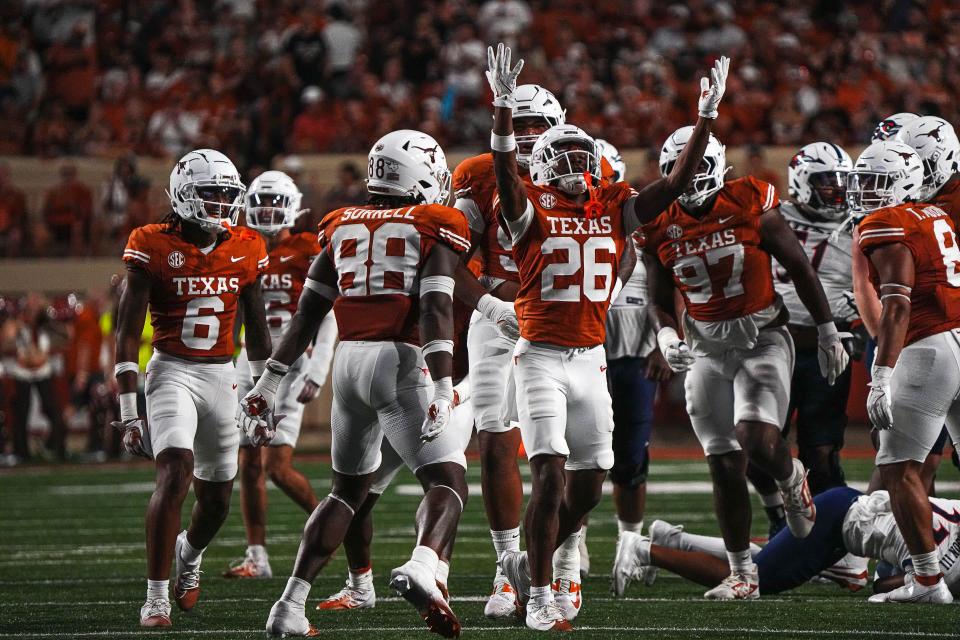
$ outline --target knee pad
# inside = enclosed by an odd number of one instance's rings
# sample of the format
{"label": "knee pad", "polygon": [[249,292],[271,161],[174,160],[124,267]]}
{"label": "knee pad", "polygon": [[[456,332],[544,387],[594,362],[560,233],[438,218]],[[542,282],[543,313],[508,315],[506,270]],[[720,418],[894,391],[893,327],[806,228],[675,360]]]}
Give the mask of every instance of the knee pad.
{"label": "knee pad", "polygon": [[643,462],[639,464],[631,463],[617,463],[616,461],[610,471],[610,478],[613,483],[618,486],[629,489],[634,489],[647,481],[649,462],[649,455],[644,455]]}

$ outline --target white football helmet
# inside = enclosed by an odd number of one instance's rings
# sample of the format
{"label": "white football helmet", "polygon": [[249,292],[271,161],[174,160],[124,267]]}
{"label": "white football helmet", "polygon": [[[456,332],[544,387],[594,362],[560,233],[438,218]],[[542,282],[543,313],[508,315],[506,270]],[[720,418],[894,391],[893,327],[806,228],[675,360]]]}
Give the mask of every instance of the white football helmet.
{"label": "white football helmet", "polygon": [[[711,133],[702,160],[688,190],[678,198],[683,206],[698,207],[723,187],[725,174],[727,170],[725,158],[725,146],[721,144]],[[686,126],[678,129],[669,136],[662,146],[659,161],[660,174],[665,177],[670,173],[693,132],[694,126]]]}
{"label": "white football helmet", "polygon": [[451,176],[443,151],[435,139],[429,135],[415,130],[404,129],[388,133],[375,143],[368,155],[368,177],[366,182],[368,193],[414,199],[421,204],[445,204],[450,194]]}
{"label": "white football helmet", "polygon": [[871,142],[883,141],[894,137],[904,125],[919,117],[917,114],[906,112],[900,112],[889,116],[880,121],[875,128],[871,138]]}
{"label": "white football helmet", "polygon": [[835,144],[824,142],[816,142],[805,145],[792,158],[788,166],[788,193],[803,210],[811,211],[819,217],[829,220],[838,220],[847,215],[846,190],[847,176],[853,167],[852,160],[842,148]]}
{"label": "white football helmet", "polygon": [[626,169],[625,164],[620,153],[615,146],[603,139],[596,139],[596,143],[599,156],[607,161],[613,171],[612,182],[621,182],[625,180],[625,173]]}
{"label": "white football helmet", "polygon": [[595,140],[581,129],[573,125],[555,125],[538,137],[532,149],[530,163],[530,176],[534,184],[540,186],[554,185],[566,193],[573,195],[584,193],[587,189],[588,183],[584,174],[588,173],[597,181],[601,180],[599,157]]}
{"label": "white football helmet", "polygon": [[[516,102],[512,114],[512,119],[531,118],[540,118],[546,121],[549,127],[565,124],[565,112],[553,93],[541,86],[533,84],[525,84],[517,86],[514,96]],[[517,144],[517,163],[524,167],[528,167],[533,146],[539,135],[532,135],[516,135],[515,139]]]}
{"label": "white football helmet", "polygon": [[250,185],[245,197],[246,205],[245,209],[247,226],[267,235],[273,235],[285,228],[293,227],[299,217],[305,211],[300,208],[302,198],[302,194],[288,175],[280,171],[270,170],[259,175]]}
{"label": "white football helmet", "polygon": [[952,125],[944,119],[934,116],[921,116],[905,124],[898,133],[896,139],[913,148],[920,157],[924,167],[924,182],[916,197],[918,201],[925,202],[932,198],[957,170],[960,159],[960,141]]}
{"label": "white football helmet", "polygon": [[924,170],[919,156],[910,146],[895,140],[887,140],[871,144],[861,153],[848,176],[846,193],[848,203],[854,214],[862,214],[882,208],[898,205],[915,198],[923,183]]}
{"label": "white football helmet", "polygon": [[220,230],[235,225],[243,204],[243,197],[246,189],[233,162],[219,151],[208,149],[198,149],[188,153],[175,164],[170,176],[168,195],[174,212],[183,219]]}

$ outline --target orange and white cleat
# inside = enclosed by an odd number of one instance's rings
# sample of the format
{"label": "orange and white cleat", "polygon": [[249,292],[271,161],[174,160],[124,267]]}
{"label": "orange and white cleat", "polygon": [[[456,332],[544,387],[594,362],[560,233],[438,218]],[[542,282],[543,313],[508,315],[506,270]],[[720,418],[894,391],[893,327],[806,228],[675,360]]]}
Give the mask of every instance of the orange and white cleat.
{"label": "orange and white cleat", "polygon": [[484,611],[484,615],[489,618],[496,619],[502,619],[514,617],[517,613],[517,602],[516,595],[508,580],[503,575],[498,575],[495,581],[492,593],[485,604]]}
{"label": "orange and white cleat", "polygon": [[446,638],[456,638],[460,636],[461,626],[459,620],[437,587],[435,573],[425,564],[416,560],[411,560],[392,571],[390,585],[397,593],[415,607],[430,631]]}
{"label": "orange and white cleat", "polygon": [[231,564],[223,574],[224,578],[239,578],[266,579],[272,577],[272,569],[266,556],[261,554],[252,553],[248,548],[244,558]]}
{"label": "orange and white cleat", "polygon": [[376,595],[371,579],[369,586],[355,584],[349,578],[343,588],[317,604],[316,609],[321,610],[344,610],[374,608],[376,603]]}
{"label": "orange and white cleat", "polygon": [[551,584],[555,602],[558,607],[559,607],[567,621],[571,622],[576,618],[580,611],[582,603],[582,587],[580,583],[565,579],[558,579]]}
{"label": "orange and white cleat", "polygon": [[157,598],[158,599],[148,599],[142,607],[140,611],[140,625],[147,628],[166,627],[172,626],[170,615],[171,611],[171,606],[169,600]]}
{"label": "orange and white cleat", "polygon": [[557,631],[564,632],[574,630],[569,621],[565,619],[563,612],[555,602],[551,602],[541,605],[529,600],[526,606],[525,624],[529,629],[537,631]]}
{"label": "orange and white cleat", "polygon": [[303,607],[292,602],[281,599],[274,603],[269,614],[265,629],[269,636],[283,638],[292,636],[301,637],[315,637],[320,635],[318,629],[307,621]]}
{"label": "orange and white cleat", "polygon": [[181,548],[186,539],[186,531],[182,531],[177,538],[175,548],[176,571],[177,575],[174,586],[174,599],[180,609],[184,611],[188,611],[194,608],[199,598],[200,592],[199,584],[201,571],[199,561],[193,566],[186,564],[181,558]]}
{"label": "orange and white cleat", "polygon": [[750,571],[732,573],[719,584],[705,593],[704,597],[709,600],[754,600],[760,597],[758,573],[757,566],[753,564]]}

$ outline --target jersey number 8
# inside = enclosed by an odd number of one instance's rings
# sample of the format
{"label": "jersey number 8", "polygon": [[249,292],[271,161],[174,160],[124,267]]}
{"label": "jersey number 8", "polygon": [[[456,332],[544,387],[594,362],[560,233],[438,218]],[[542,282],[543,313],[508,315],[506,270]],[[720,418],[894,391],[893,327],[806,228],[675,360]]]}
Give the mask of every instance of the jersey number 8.
{"label": "jersey number 8", "polygon": [[413,287],[420,258],[420,233],[413,225],[404,223],[386,223],[371,231],[363,224],[350,224],[338,227],[331,237],[332,253],[339,277],[340,293],[345,296],[359,296],[393,294],[409,294]]}

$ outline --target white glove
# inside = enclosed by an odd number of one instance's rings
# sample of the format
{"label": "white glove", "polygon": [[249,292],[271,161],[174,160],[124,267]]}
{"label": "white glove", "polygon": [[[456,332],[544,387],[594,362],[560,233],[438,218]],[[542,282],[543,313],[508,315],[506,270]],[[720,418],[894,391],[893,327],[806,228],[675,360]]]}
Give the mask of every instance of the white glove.
{"label": "white glove", "polygon": [[153,459],[148,447],[146,435],[146,419],[139,417],[111,422],[111,425],[122,432],[122,443],[125,451],[132,455]]}
{"label": "white glove", "polygon": [[821,375],[827,379],[829,385],[833,385],[846,368],[849,362],[849,357],[841,342],[842,336],[837,330],[833,321],[817,325],[818,335],[818,359]]}
{"label": "white glove", "polygon": [[867,401],[867,408],[869,419],[875,429],[882,430],[890,429],[893,425],[890,383],[893,371],[893,367],[881,366],[874,366],[872,370],[872,380],[870,384],[870,390]]}
{"label": "white glove", "polygon": [[421,442],[429,442],[437,438],[450,422],[453,405],[454,395],[451,377],[446,377],[434,382],[434,397],[428,408],[426,417],[421,428]]}
{"label": "white glove", "polygon": [[268,369],[260,378],[255,386],[240,401],[236,415],[238,426],[246,435],[252,446],[257,447],[268,443],[276,436],[276,427],[284,415],[273,415],[273,408],[279,383],[283,376]]}
{"label": "white glove", "polygon": [[724,94],[729,65],[729,57],[721,56],[719,60],[715,61],[714,66],[710,73],[711,79],[702,76],[700,83],[699,116],[715,120],[718,116],[717,108]]}
{"label": "white glove", "polygon": [[494,95],[493,106],[498,107],[512,108],[517,104],[514,96],[517,85],[517,79],[524,63],[523,59],[518,60],[516,66],[511,69],[511,49],[500,42],[495,53],[492,47],[487,48],[488,69],[485,74]]}
{"label": "white glove", "polygon": [[520,329],[513,303],[501,300],[490,294],[484,294],[477,303],[477,309],[483,317],[495,324],[497,329],[503,336],[512,341],[517,341],[520,336]]}
{"label": "white glove", "polygon": [[660,350],[672,371],[678,373],[688,371],[696,359],[690,350],[687,344],[680,339],[675,329],[668,327],[664,327],[657,333],[657,340]]}

